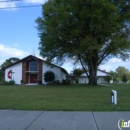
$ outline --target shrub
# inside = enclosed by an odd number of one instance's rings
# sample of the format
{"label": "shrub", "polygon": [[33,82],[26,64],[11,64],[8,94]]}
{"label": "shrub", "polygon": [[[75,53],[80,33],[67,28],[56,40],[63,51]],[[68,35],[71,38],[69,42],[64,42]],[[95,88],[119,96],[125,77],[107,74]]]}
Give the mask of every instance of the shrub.
{"label": "shrub", "polygon": [[55,78],[55,74],[51,71],[46,71],[44,74],[44,79],[47,84],[49,84],[53,83],[53,82]]}
{"label": "shrub", "polygon": [[14,80],[10,80],[8,83],[8,85],[14,85],[15,83],[15,81]]}
{"label": "shrub", "polygon": [[107,75],[105,78],[105,80],[109,83],[111,82],[109,81],[113,78],[111,76]]}
{"label": "shrub", "polygon": [[79,81],[78,78],[77,80],[76,78],[75,81],[78,85]]}
{"label": "shrub", "polygon": [[15,83],[15,81],[14,80],[6,81],[4,79],[4,82],[3,80],[1,84],[6,85],[14,85]]}
{"label": "shrub", "polygon": [[8,84],[8,82],[4,80],[1,82],[1,84],[6,85]]}
{"label": "shrub", "polygon": [[19,81],[22,83],[20,84],[25,84],[24,80]]}
{"label": "shrub", "polygon": [[42,83],[42,82],[43,81],[39,80],[37,81],[40,86]]}
{"label": "shrub", "polygon": [[63,79],[62,82],[63,85],[69,85],[71,83],[69,79]]}
{"label": "shrub", "polygon": [[53,82],[54,85],[59,85],[60,83],[60,81],[58,80],[56,80],[54,81]]}

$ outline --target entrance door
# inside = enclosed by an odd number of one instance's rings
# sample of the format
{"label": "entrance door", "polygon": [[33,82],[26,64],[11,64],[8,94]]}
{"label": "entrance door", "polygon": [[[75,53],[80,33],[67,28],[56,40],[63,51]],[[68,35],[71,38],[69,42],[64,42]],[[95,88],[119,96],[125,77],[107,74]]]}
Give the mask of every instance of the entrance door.
{"label": "entrance door", "polygon": [[37,83],[37,74],[30,74],[30,83]]}

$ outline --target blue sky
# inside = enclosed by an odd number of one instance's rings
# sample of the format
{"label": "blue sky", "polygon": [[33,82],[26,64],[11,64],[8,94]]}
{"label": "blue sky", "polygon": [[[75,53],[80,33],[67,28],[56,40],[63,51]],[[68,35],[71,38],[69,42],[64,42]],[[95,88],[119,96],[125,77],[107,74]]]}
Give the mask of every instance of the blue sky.
{"label": "blue sky", "polygon": [[[35,21],[37,18],[37,17],[41,16],[42,7],[40,6],[36,7],[25,8],[15,9],[17,8],[9,9],[0,9],[0,64],[1,64],[7,59],[11,57],[15,57],[22,58],[31,54],[33,54],[33,50],[35,50],[35,54],[39,57],[39,53],[38,46],[39,41],[38,32],[36,28],[35,29],[36,25]],[[44,3],[47,0],[22,0],[24,1],[14,2],[0,2],[0,8],[16,7],[21,6],[39,5]],[[124,62],[119,59],[114,58],[112,59],[111,59],[107,62],[99,67],[100,69],[108,71],[113,70],[114,70],[119,66],[124,66],[129,69],[130,69],[130,61],[128,60]],[[70,72],[73,68],[73,66],[71,62],[67,62],[63,67]],[[0,1],[4,1],[2,0],[0,0]]]}

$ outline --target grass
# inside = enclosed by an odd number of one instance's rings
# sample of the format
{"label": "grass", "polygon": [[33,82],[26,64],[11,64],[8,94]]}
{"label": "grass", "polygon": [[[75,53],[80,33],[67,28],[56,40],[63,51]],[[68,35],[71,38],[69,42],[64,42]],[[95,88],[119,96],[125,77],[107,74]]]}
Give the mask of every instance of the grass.
{"label": "grass", "polygon": [[[43,110],[52,111],[50,110],[57,111],[130,111],[130,85],[128,84],[117,84],[109,86],[94,86],[82,85],[78,84],[80,85],[76,85],[62,86],[63,85],[57,86],[20,86],[11,86],[13,85],[7,86],[1,85],[0,88],[0,109],[4,109],[31,110]],[[116,105],[111,104],[111,91],[112,89],[117,90],[118,96],[118,104]]]}

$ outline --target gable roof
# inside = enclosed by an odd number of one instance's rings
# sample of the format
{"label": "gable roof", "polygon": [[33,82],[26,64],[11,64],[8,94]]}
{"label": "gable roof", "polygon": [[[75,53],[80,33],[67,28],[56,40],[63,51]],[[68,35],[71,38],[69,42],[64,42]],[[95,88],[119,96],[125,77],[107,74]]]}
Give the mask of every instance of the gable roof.
{"label": "gable roof", "polygon": [[38,60],[42,60],[32,55],[30,55],[26,57],[11,64],[1,69],[5,70],[5,69],[10,67],[21,62],[30,58],[37,59]]}
{"label": "gable roof", "polygon": [[[107,72],[103,70],[97,69],[97,71],[100,71],[112,77],[114,76],[112,74]],[[68,74],[67,77],[69,78],[73,78],[76,77],[72,74]],[[86,73],[84,72],[83,74],[78,77],[87,77]],[[105,76],[97,75],[99,77],[103,77]]]}
{"label": "gable roof", "polygon": [[103,70],[97,69],[98,70],[102,72],[112,76],[112,74]]}
{"label": "gable roof", "polygon": [[[103,76],[101,75],[103,74],[99,75],[98,72],[101,72],[107,75],[111,76],[113,75],[105,71],[98,69],[97,70],[97,76]],[[80,76],[87,76],[85,72]]]}
{"label": "gable roof", "polygon": [[[26,57],[25,57],[22,59],[11,64],[1,69],[4,70],[12,66],[21,62],[25,60],[32,59],[34,59],[42,61],[46,63],[48,62],[46,61],[41,59],[35,56],[31,55],[30,55]],[[62,72],[63,71],[66,75],[67,74],[69,73],[63,68],[51,63],[48,63],[52,66],[54,66],[60,68]]]}

